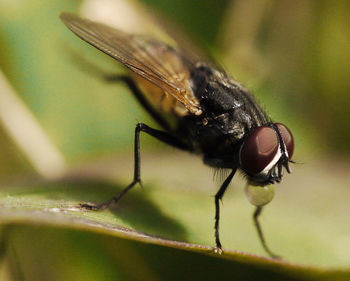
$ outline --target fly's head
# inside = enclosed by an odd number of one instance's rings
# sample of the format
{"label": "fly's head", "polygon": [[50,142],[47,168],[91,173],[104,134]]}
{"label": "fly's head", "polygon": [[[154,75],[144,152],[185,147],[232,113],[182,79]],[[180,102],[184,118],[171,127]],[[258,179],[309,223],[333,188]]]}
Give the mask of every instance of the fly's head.
{"label": "fly's head", "polygon": [[255,186],[263,186],[281,182],[283,174],[283,166],[289,174],[290,172],[289,163],[292,157],[294,149],[294,142],[292,134],[286,126],[280,123],[272,123],[268,125],[256,128],[245,140],[241,146],[239,154],[240,168],[244,171],[248,178],[248,184]]}

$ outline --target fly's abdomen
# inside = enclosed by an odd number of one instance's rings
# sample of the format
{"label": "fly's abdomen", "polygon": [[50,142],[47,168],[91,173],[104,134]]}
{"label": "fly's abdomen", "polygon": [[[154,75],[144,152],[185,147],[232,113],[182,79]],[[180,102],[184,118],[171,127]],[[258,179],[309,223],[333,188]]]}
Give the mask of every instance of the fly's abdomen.
{"label": "fly's abdomen", "polygon": [[190,114],[186,107],[171,95],[167,93],[163,90],[157,86],[138,75],[133,73],[132,77],[148,101],[154,108],[163,113],[175,115],[180,117]]}

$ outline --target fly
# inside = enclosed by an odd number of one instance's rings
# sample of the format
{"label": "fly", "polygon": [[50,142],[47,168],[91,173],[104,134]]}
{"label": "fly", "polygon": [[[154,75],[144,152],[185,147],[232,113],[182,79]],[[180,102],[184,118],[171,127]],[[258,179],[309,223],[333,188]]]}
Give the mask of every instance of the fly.
{"label": "fly", "polygon": [[[273,122],[261,108],[250,93],[220,68],[212,63],[180,48],[174,48],[152,37],[128,34],[103,24],[84,19],[69,13],[62,13],[60,17],[64,24],[80,38],[123,64],[132,71],[130,76],[122,76],[118,79],[126,84],[141,104],[162,129],[160,130],[152,128],[143,123],[138,123],[135,128],[134,165],[134,177],[132,182],[116,196],[105,202],[98,204],[81,204],[81,207],[92,210],[100,210],[118,202],[132,187],[141,182],[140,169],[140,133],[144,132],[169,145],[201,156],[205,164],[218,169],[229,169],[230,173],[221,186],[215,196],[215,228],[216,250],[222,253],[222,247],[219,236],[220,202],[224,195],[237,170],[242,170],[247,180],[246,192],[248,200],[256,207],[253,217],[262,246],[271,257],[278,257],[267,247],[258,219],[264,206],[272,200],[274,193],[273,184],[281,182],[284,168],[290,173],[289,165],[294,151],[294,142],[292,134],[285,125]],[[168,122],[170,116],[173,122]]]}

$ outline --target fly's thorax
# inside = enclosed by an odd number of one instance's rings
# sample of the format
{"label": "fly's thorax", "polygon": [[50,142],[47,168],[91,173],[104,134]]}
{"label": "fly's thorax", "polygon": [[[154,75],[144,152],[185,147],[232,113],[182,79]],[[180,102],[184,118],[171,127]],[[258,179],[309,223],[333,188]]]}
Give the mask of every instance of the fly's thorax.
{"label": "fly's thorax", "polygon": [[204,114],[213,120],[213,127],[217,127],[222,130],[223,134],[233,135],[237,140],[242,138],[251,128],[255,128],[264,125],[268,123],[268,118],[254,98],[248,91],[232,78],[223,72],[213,69],[210,66],[201,64],[196,68],[191,71],[191,82],[194,95],[199,102]]}
{"label": "fly's thorax", "polygon": [[224,168],[233,168],[239,166],[239,159],[238,155],[239,149],[248,131],[247,127],[249,128],[253,122],[249,115],[245,114],[244,110],[238,107],[222,113],[216,114],[213,111],[204,111],[202,116],[187,116],[181,124],[181,132],[186,132],[186,136],[191,143],[195,150],[204,156],[204,162],[210,166]]}
{"label": "fly's thorax", "polygon": [[266,185],[281,181],[283,174],[283,166],[290,174],[289,163],[294,151],[294,142],[292,134],[286,126],[280,123],[272,123],[268,125],[256,128],[250,135],[245,138],[239,149],[239,163],[240,167],[248,177],[248,182],[252,185]]}

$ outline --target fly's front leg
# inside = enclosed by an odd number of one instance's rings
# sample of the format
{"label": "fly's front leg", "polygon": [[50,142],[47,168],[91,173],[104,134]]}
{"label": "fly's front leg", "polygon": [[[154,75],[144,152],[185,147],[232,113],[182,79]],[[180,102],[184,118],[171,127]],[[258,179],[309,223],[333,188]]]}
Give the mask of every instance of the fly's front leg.
{"label": "fly's front leg", "polygon": [[229,175],[223,183],[218,191],[215,196],[215,227],[214,225],[215,231],[216,247],[215,251],[222,253],[222,247],[219,236],[219,230],[220,210],[220,201],[223,197],[223,196],[233,177],[236,171],[236,167],[235,169],[233,169]]}
{"label": "fly's front leg", "polygon": [[280,257],[279,256],[274,254],[268,247],[265,241],[263,234],[258,218],[260,215],[262,211],[263,207],[258,205],[253,215],[254,224],[255,224],[260,240],[265,251],[273,258],[280,259]]}
{"label": "fly's front leg", "polygon": [[141,183],[140,168],[140,132],[144,132],[158,139],[159,140],[177,148],[185,150],[188,150],[187,146],[182,142],[168,133],[151,128],[145,124],[141,123],[138,123],[135,129],[134,154],[134,174],[133,181],[116,196],[115,196],[109,200],[99,204],[80,204],[81,207],[86,209],[93,210],[97,210],[104,209],[108,207],[112,204],[116,203],[133,187],[138,183],[142,184]]}

